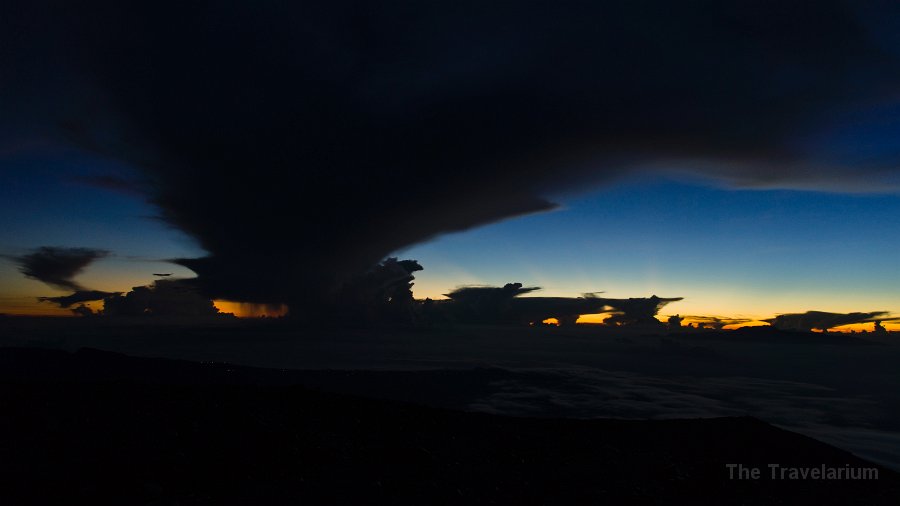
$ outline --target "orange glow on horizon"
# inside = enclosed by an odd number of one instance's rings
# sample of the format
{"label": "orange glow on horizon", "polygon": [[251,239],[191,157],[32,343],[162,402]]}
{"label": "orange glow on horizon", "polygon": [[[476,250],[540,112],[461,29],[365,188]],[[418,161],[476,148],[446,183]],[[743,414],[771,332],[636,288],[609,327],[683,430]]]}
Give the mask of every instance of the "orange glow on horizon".
{"label": "orange glow on horizon", "polygon": [[580,315],[576,322],[577,323],[585,323],[596,324],[603,323],[603,320],[610,315],[602,313],[600,314],[588,314]]}
{"label": "orange glow on horizon", "polygon": [[277,305],[248,303],[223,300],[213,300],[215,306],[221,313],[230,313],[239,318],[279,317],[284,316],[288,313],[288,309],[286,305],[282,304]]}
{"label": "orange glow on horizon", "polygon": [[[38,301],[36,297],[20,296],[16,297],[0,297],[0,315],[39,317],[77,317],[70,308],[61,308],[51,303]],[[214,300],[214,305],[221,313],[230,313],[239,318],[279,317],[287,315],[288,309],[286,305],[270,305],[238,302],[222,300]],[[874,333],[874,323],[868,322],[839,326],[828,330],[832,333]],[[769,325],[757,316],[747,315],[749,321],[745,322],[725,325],[723,330],[734,330],[741,327]],[[580,315],[576,323],[589,324],[602,324],[608,313]],[[900,321],[883,321],[882,325],[888,332],[900,332]],[[84,304],[97,314],[103,309],[103,301],[92,301]],[[705,323],[686,316],[681,325]],[[664,324],[670,315],[657,315],[657,319]],[[542,323],[558,325],[556,318],[549,318]]]}
{"label": "orange glow on horizon", "polygon": [[24,306],[16,305],[14,306],[0,305],[0,315],[15,316],[44,317],[71,317],[75,316],[70,310],[48,306],[44,307],[36,305],[32,306]]}
{"label": "orange glow on horizon", "polygon": [[[597,324],[602,324],[604,319],[609,317],[609,314],[603,313],[599,314],[590,314],[580,315],[580,316],[576,323]],[[746,322],[726,325],[722,328],[725,330],[732,330],[746,326],[757,326],[768,325],[767,323],[757,320],[751,320]],[[686,317],[682,323],[683,327],[689,324],[706,323]],[[669,315],[660,315],[655,318],[662,323],[666,323]]]}
{"label": "orange glow on horizon", "polygon": [[[858,333],[865,331],[868,332],[874,332],[874,323],[856,323],[832,328],[828,332],[840,332],[849,333],[852,331]],[[882,326],[888,331],[900,331],[900,322],[894,322],[888,321],[886,322],[882,322]]]}
{"label": "orange glow on horizon", "polygon": [[[9,297],[7,298],[0,298],[0,314],[12,316],[51,317],[72,317],[77,316],[71,311],[75,307],[81,305],[81,303],[75,305],[70,308],[62,308],[50,302],[39,302],[36,297]],[[96,313],[103,308],[103,301],[89,301],[91,302],[82,303]]]}
{"label": "orange glow on horizon", "polygon": [[[864,331],[869,333],[874,332],[874,323],[868,322],[839,326],[828,330],[832,333],[860,333]],[[602,324],[604,319],[610,314],[600,313],[602,314],[581,314],[576,323],[595,324]],[[734,330],[743,327],[769,326],[769,324],[759,319],[751,319],[746,322],[724,325],[723,330]],[[900,332],[900,321],[886,321],[881,323],[888,332]],[[683,327],[689,324],[707,323],[707,322],[685,317],[682,323]],[[656,317],[661,323],[665,323],[670,315],[659,315]]]}
{"label": "orange glow on horizon", "polygon": [[[40,301],[33,297],[16,297],[14,298],[0,298],[0,314],[12,316],[47,317],[78,317],[70,308],[61,308],[54,304]],[[216,300],[213,305],[222,313],[231,313],[240,318],[273,317],[285,316],[288,308],[284,305],[268,305]],[[83,304],[96,313],[102,312],[104,305],[102,300],[100,301],[91,301]]]}

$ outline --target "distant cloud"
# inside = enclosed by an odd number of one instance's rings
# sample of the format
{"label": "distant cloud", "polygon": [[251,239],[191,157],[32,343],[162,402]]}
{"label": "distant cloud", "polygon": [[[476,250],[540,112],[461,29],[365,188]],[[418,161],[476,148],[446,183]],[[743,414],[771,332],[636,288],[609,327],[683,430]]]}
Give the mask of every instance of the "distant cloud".
{"label": "distant cloud", "polygon": [[444,296],[456,301],[503,301],[541,289],[540,287],[523,287],[522,283],[508,283],[502,287],[484,286],[460,286]]}
{"label": "distant cloud", "polygon": [[121,295],[121,292],[109,292],[94,290],[81,290],[67,296],[47,297],[39,297],[38,300],[42,302],[50,302],[58,305],[62,308],[68,308],[79,303],[102,300],[108,297],[113,296]]}
{"label": "distant cloud", "polygon": [[672,302],[683,300],[683,297],[661,298],[655,295],[650,297],[632,298],[624,299],[596,298],[607,306],[606,311],[613,314],[604,320],[604,323],[612,325],[627,325],[632,324],[647,323],[655,325],[660,323],[655,317],[661,309],[663,307]]}
{"label": "distant cloud", "polygon": [[97,315],[92,309],[82,303],[81,305],[71,309],[72,313],[78,316],[85,317],[91,317]]}
{"label": "distant cloud", "polygon": [[196,288],[182,280],[159,279],[150,285],[133,287],[127,294],[113,294],[104,298],[103,317],[166,317],[205,318],[222,316],[212,300],[197,293]]}
{"label": "distant cloud", "polygon": [[85,248],[41,247],[26,255],[10,257],[12,261],[18,264],[20,272],[29,278],[41,281],[55,288],[79,292],[85,289],[72,279],[83,271],[91,263],[106,256],[110,253],[105,250]]}
{"label": "distant cloud", "polygon": [[585,293],[580,297],[517,297],[540,289],[540,287],[525,287],[520,283],[509,283],[502,287],[482,286],[467,286],[459,287],[445,295],[451,300],[446,305],[455,317],[463,321],[515,322],[537,324],[549,318],[555,318],[560,325],[575,325],[580,315],[606,313],[612,314],[603,322],[614,325],[629,325],[640,324],[661,325],[655,317],[661,308],[670,303],[682,300],[682,297],[662,298],[655,295],[648,297],[618,299],[599,297],[599,292]]}
{"label": "distant cloud", "polygon": [[707,327],[719,330],[726,326],[752,322],[753,320],[745,318],[735,318],[714,316],[692,315],[686,315],[682,318],[692,323],[695,323],[702,327]]}
{"label": "distant cloud", "polygon": [[[217,309],[212,300],[197,293],[196,288],[186,281],[177,279],[159,279],[149,285],[133,287],[129,292],[108,292],[96,290],[80,290],[66,296],[46,297],[38,297],[39,301],[57,304],[60,308],[69,308],[75,315],[86,316],[117,317],[160,317],[203,318],[226,316]],[[83,304],[86,302],[103,300],[103,309],[95,312]]]}
{"label": "distant cloud", "polygon": [[784,330],[791,330],[808,331],[813,329],[826,330],[839,326],[860,323],[869,323],[891,319],[886,317],[888,311],[841,313],[834,313],[818,311],[808,311],[804,313],[789,313],[779,315],[773,318],[762,320],[777,328]]}

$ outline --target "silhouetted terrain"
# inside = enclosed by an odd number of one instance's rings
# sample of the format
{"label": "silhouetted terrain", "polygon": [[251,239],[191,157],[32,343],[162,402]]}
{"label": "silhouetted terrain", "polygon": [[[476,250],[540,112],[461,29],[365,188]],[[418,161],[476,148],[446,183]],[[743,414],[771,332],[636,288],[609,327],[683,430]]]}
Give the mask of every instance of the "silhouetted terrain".
{"label": "silhouetted terrain", "polygon": [[431,328],[379,327],[371,328],[303,326],[280,320],[236,320],[197,325],[171,323],[150,325],[145,320],[89,318],[8,318],[0,321],[0,346],[53,348],[74,351],[86,347],[140,356],[235,364],[271,369],[293,370],[286,384],[299,383],[334,392],[420,403],[436,408],[457,409],[504,415],[567,418],[675,419],[749,416],[822,441],[900,471],[900,377],[895,373],[900,356],[896,333],[841,335],[781,331],[763,327],[734,332],[697,331],[650,337],[629,329],[578,325],[570,328],[475,325],[436,326]]}
{"label": "silhouetted terrain", "polygon": [[[724,464],[804,466],[874,466],[841,450],[748,417],[655,421],[595,420],[519,418],[431,408],[411,404],[310,390],[298,384],[305,373],[156,359],[142,359],[91,350],[72,352],[7,348],[0,350],[0,449],[0,499],[3,504],[515,504],[673,504],[895,504],[900,494],[899,475],[881,468],[878,480],[730,481]],[[436,392],[456,379],[447,371],[426,376],[418,390]],[[361,374],[366,383],[412,380],[409,373]]]}

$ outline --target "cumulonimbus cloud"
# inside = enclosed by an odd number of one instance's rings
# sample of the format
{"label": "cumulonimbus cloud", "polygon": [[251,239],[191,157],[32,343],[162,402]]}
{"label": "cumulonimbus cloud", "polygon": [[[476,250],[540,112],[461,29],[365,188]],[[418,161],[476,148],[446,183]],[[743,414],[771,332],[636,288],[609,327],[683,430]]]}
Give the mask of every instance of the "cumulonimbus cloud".
{"label": "cumulonimbus cloud", "polygon": [[871,186],[897,176],[897,153],[870,158],[862,165],[812,157],[810,146],[823,125],[849,110],[891,99],[900,82],[898,59],[879,34],[892,21],[889,13],[869,19],[854,3],[831,0],[816,2],[568,2],[528,0],[512,4],[459,1],[380,3],[361,10],[355,2],[308,2],[255,5],[179,6],[176,13],[165,7],[93,0],[77,6],[57,1],[32,1],[13,16],[3,71],[18,78],[7,94],[9,117],[33,128],[64,123],[68,138],[141,167],[147,176],[150,195],[164,220],[197,238],[209,256],[178,261],[198,273],[197,285],[211,297],[262,303],[283,303],[314,315],[343,282],[398,249],[443,234],[555,206],[545,196],[556,190],[598,183],[644,167],[669,166],[750,186],[836,187],[862,181]]}

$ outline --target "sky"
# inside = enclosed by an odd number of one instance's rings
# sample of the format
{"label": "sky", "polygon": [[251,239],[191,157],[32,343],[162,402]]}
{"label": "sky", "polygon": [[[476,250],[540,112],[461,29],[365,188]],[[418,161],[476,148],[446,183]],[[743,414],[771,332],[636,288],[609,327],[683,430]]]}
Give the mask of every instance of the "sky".
{"label": "sky", "polygon": [[103,187],[88,181],[99,174],[127,174],[135,172],[115,161],[68,149],[60,149],[39,145],[8,153],[2,156],[4,183],[0,189],[0,254],[5,256],[0,260],[0,313],[25,314],[70,315],[70,311],[48,303],[39,303],[36,297],[67,295],[72,291],[49,286],[37,280],[26,278],[11,257],[19,257],[41,246],[94,248],[108,250],[113,254],[91,264],[76,280],[94,290],[117,292],[152,283],[156,272],[188,277],[195,275],[189,269],[164,261],[173,258],[202,255],[203,251],[193,239],[157,219],[158,211],[138,194]]}
{"label": "sky", "polygon": [[[718,182],[696,178],[680,179],[650,173],[625,178],[599,188],[554,197],[563,204],[556,210],[508,219],[461,233],[451,233],[391,254],[418,260],[426,269],[417,273],[413,292],[417,298],[439,298],[459,285],[502,285],[513,281],[543,288],[532,295],[569,296],[601,291],[608,297],[685,296],[662,313],[760,319],[784,313],[812,310],[839,312],[883,310],[900,313],[900,267],[893,252],[900,250],[900,197],[894,192],[841,193],[837,192],[727,188]],[[8,172],[7,184],[0,189],[3,255],[19,255],[44,245],[108,249],[112,254],[91,264],[76,280],[93,289],[119,292],[154,281],[154,272],[192,278],[193,271],[165,260],[203,255],[203,249],[189,236],[157,219],[158,210],[138,194],[101,187],[86,178],[107,169],[127,174],[128,169],[112,162],[83,155],[39,156],[32,152],[16,161],[20,170]],[[36,297],[69,293],[23,276],[15,263],[8,259],[0,263],[1,313],[68,315],[70,311],[37,301]],[[220,309],[242,315],[265,314],[252,304],[242,305],[221,302]]]}
{"label": "sky", "polygon": [[816,310],[839,312],[882,310],[896,311],[900,306],[900,267],[892,254],[900,245],[900,197],[891,193],[849,194],[811,191],[730,189],[699,181],[684,182],[645,176],[573,197],[558,211],[521,217],[460,234],[453,234],[399,252],[400,256],[418,259],[426,269],[417,275],[415,294],[437,298],[459,283],[498,285],[515,281],[544,288],[534,295],[570,296],[603,290],[608,297],[682,296],[686,299],[668,306],[662,314],[705,315],[759,319],[782,313]]}
{"label": "sky", "polygon": [[0,152],[2,229],[0,239],[1,312],[39,312],[33,297],[62,294],[22,275],[12,260],[45,246],[103,249],[76,279],[84,288],[117,292],[154,281],[154,272],[192,278],[191,284],[214,300],[290,306],[292,313],[313,317],[335,309],[341,287],[389,255],[416,258],[426,269],[417,274],[416,297],[436,297],[457,285],[519,283],[542,286],[544,296],[603,291],[610,297],[684,296],[666,309],[684,314],[757,318],[798,311],[898,311],[896,252],[900,174],[900,45],[895,28],[900,10],[889,2],[646,2],[518,2],[513,6],[472,1],[378,4],[361,11],[355,2],[207,6],[187,4],[174,15],[165,7],[91,0],[89,7],[39,0],[5,14],[0,47]]}

